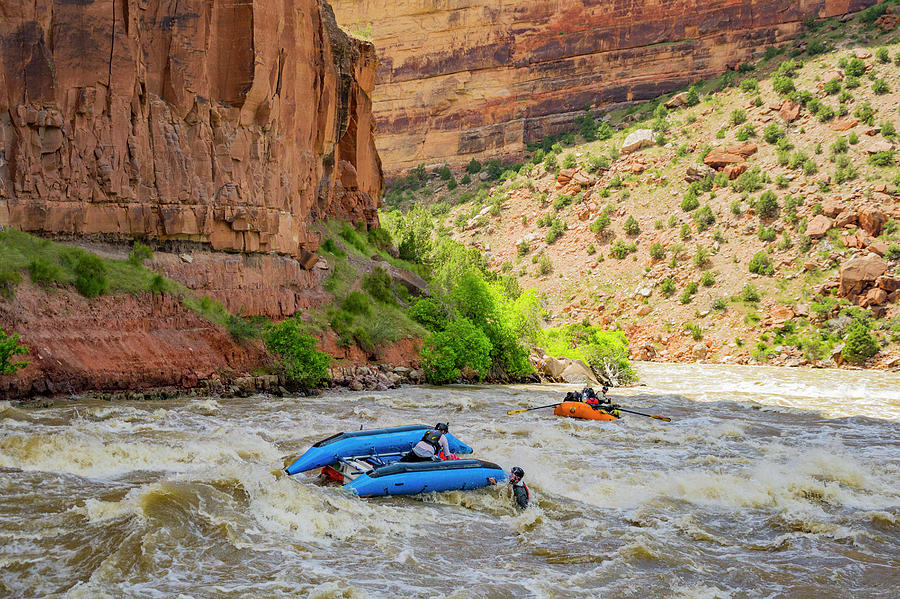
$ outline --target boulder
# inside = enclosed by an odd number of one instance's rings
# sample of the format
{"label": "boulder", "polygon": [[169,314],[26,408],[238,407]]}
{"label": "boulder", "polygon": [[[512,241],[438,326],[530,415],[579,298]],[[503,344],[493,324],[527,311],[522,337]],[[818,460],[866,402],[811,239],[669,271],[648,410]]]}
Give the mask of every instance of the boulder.
{"label": "boulder", "polygon": [[860,303],[865,307],[872,305],[882,305],[887,299],[888,294],[885,290],[876,287],[869,290],[866,295],[863,302]]}
{"label": "boulder", "polygon": [[547,375],[555,379],[561,378],[560,377],[568,366],[568,361],[566,358],[558,359],[551,356],[546,356],[543,361],[543,366],[541,370]]}
{"label": "boulder", "polygon": [[877,287],[884,290],[889,293],[900,290],[900,276],[882,275],[877,278],[875,282]]}
{"label": "boulder", "polygon": [[829,69],[823,73],[821,80],[824,82],[827,82],[836,79],[843,81],[844,77],[843,73],[839,70],[833,69]]}
{"label": "boulder", "polygon": [[858,217],[858,221],[861,228],[874,237],[877,237],[881,232],[882,228],[887,221],[887,217],[885,213],[876,207],[864,206],[859,209],[857,213]]}
{"label": "boulder", "polygon": [[696,163],[688,166],[685,177],[685,181],[690,182],[701,181],[708,177],[714,177],[716,173],[715,170],[705,164]]}
{"label": "boulder", "polygon": [[868,250],[878,255],[883,257],[887,252],[889,248],[888,243],[881,241],[874,241],[869,243],[867,247]]}
{"label": "boulder", "polygon": [[557,182],[562,185],[563,185],[571,181],[577,170],[573,168],[564,168],[559,171],[557,178]]}
{"label": "boulder", "polygon": [[729,153],[736,154],[746,158],[754,154],[759,150],[756,144],[748,143],[743,144],[738,144],[731,146],[727,147],[725,151]]}
{"label": "boulder", "polygon": [[857,118],[850,116],[846,116],[833,120],[829,126],[831,130],[840,132],[849,130],[857,126],[859,122]]}
{"label": "boulder", "polygon": [[811,239],[815,239],[823,237],[832,227],[832,221],[824,215],[817,215],[808,223],[806,233]]}
{"label": "boulder", "polygon": [[582,170],[578,170],[572,177],[572,182],[581,187],[589,187],[593,186],[596,182],[596,177],[588,173],[586,173]]}
{"label": "boulder", "polygon": [[789,123],[794,121],[799,117],[800,109],[800,104],[791,100],[785,100],[779,108],[779,115],[784,121]]}
{"label": "boulder", "polygon": [[719,170],[730,164],[740,163],[745,161],[744,156],[735,153],[731,153],[721,149],[715,149],[710,151],[704,159],[704,163],[708,166],[714,169]]}
{"label": "boulder", "polygon": [[631,153],[640,150],[640,149],[654,145],[655,140],[654,132],[650,129],[638,129],[627,136],[623,143],[621,150],[622,153]]}
{"label": "boulder", "polygon": [[692,346],[691,352],[693,359],[698,360],[703,360],[707,358],[708,354],[708,348],[705,343],[699,342]]}
{"label": "boulder", "polygon": [[856,48],[855,51],[855,57],[864,60],[872,57],[871,51],[865,48]]}
{"label": "boulder", "polygon": [[664,104],[666,107],[671,109],[675,108],[679,108],[687,105],[688,92],[681,92],[668,99]]}
{"label": "boulder", "polygon": [[839,289],[840,294],[845,297],[860,293],[870,283],[874,282],[887,271],[888,265],[886,261],[874,254],[870,254],[863,256],[857,256],[841,265]]}
{"label": "boulder", "polygon": [[834,218],[843,211],[845,210],[845,206],[838,197],[826,199],[823,203],[823,212],[826,216]]}
{"label": "boulder", "polygon": [[770,308],[769,315],[769,319],[773,326],[782,326],[795,316],[794,310],[789,306],[782,305],[778,304]]}
{"label": "boulder", "polygon": [[856,212],[850,209],[846,209],[839,214],[835,219],[832,225],[837,228],[842,228],[848,225],[856,224],[858,218]]}
{"label": "boulder", "polygon": [[749,169],[745,163],[739,163],[737,164],[731,164],[725,167],[722,172],[731,180],[735,179],[745,172]]}
{"label": "boulder", "polygon": [[637,315],[640,316],[644,316],[649,314],[652,310],[650,306],[646,304],[643,304],[637,311]]}
{"label": "boulder", "polygon": [[870,155],[882,152],[887,152],[893,150],[894,148],[893,144],[884,140],[878,139],[865,139],[858,144],[858,149]]}
{"label": "boulder", "polygon": [[568,365],[562,373],[560,378],[567,383],[596,387],[599,387],[600,385],[590,368],[582,360],[576,359],[570,361]]}

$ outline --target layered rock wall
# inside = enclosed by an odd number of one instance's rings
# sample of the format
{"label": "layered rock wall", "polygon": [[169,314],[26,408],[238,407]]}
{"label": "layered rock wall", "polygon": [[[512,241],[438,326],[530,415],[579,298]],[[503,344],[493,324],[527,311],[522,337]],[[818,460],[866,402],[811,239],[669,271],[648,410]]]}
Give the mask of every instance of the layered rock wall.
{"label": "layered rock wall", "polygon": [[0,223],[40,234],[194,241],[216,250],[280,254],[303,258],[318,246],[318,236],[309,228],[318,219],[332,217],[377,223],[377,199],[383,186],[380,161],[374,145],[370,95],[374,86],[376,56],[372,44],[345,36],[323,0],[11,0],[0,3]]}
{"label": "layered rock wall", "polygon": [[571,124],[578,111],[655,97],[701,79],[715,76],[770,46],[789,40],[802,31],[801,21],[807,16],[830,17],[873,5],[878,0],[605,0],[557,0],[546,2],[503,0],[485,3],[466,0],[332,0],[339,23],[348,29],[365,30],[377,45],[380,60],[374,102],[378,131],[378,147],[389,174],[396,174],[422,163],[463,164],[471,159],[521,155],[525,143]]}

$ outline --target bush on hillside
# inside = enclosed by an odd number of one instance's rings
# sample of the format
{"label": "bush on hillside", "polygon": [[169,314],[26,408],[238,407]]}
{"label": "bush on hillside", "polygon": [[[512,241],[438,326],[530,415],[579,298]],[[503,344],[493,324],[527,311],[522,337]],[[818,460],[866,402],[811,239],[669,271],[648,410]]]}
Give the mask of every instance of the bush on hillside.
{"label": "bush on hillside", "polygon": [[409,311],[410,317],[430,331],[440,331],[445,330],[449,322],[449,316],[445,307],[436,298],[421,298],[412,305]]}
{"label": "bush on hillside", "polygon": [[392,279],[386,270],[380,267],[374,267],[372,272],[364,276],[362,282],[362,288],[370,294],[374,299],[387,303],[395,303],[395,299],[392,290]]}
{"label": "bush on hillside", "polygon": [[153,255],[152,249],[149,246],[138,241],[134,241],[133,248],[129,254],[128,263],[134,266],[141,266],[145,260],[152,259]]}
{"label": "bush on hillside", "polygon": [[0,376],[6,376],[14,373],[18,370],[25,368],[30,363],[26,361],[14,361],[15,355],[25,355],[29,352],[27,348],[18,344],[19,338],[17,333],[8,336],[4,329],[0,328]]}
{"label": "bush on hillside", "polygon": [[865,319],[857,318],[848,326],[844,347],[841,352],[842,357],[853,364],[861,364],[879,352],[879,346],[877,341],[871,334],[868,323]]}
{"label": "bush on hillside", "polygon": [[450,322],[445,331],[432,333],[425,338],[422,350],[422,363],[428,381],[433,384],[442,384],[452,382],[459,378],[464,368],[469,368],[481,379],[487,375],[491,368],[491,355],[492,344],[483,330],[476,326],[468,318],[462,317]]}
{"label": "bush on hillside", "polygon": [[87,298],[92,298],[103,294],[108,288],[108,282],[106,277],[107,271],[106,267],[102,259],[95,255],[86,252],[82,252],[77,259],[74,265],[74,270],[76,277],[75,282],[75,286],[79,293]]}
{"label": "bush on hillside", "polygon": [[295,319],[288,319],[281,323],[270,325],[266,331],[265,338],[266,349],[279,358],[278,366],[285,378],[288,384],[302,388],[308,389],[318,386],[328,378],[329,356],[315,348],[316,343],[314,338],[303,334]]}
{"label": "bush on hillside", "polygon": [[768,255],[764,251],[760,251],[753,256],[748,266],[750,272],[761,275],[768,275],[770,276],[774,274],[774,268]]}

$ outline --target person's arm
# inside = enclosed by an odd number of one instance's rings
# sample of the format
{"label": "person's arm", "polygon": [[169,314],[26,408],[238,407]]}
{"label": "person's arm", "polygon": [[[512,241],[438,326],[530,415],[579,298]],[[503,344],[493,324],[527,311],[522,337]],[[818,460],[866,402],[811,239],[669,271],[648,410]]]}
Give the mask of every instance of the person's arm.
{"label": "person's arm", "polygon": [[451,456],[453,455],[450,450],[449,445],[446,434],[445,434],[440,437],[440,444],[446,459],[452,459]]}

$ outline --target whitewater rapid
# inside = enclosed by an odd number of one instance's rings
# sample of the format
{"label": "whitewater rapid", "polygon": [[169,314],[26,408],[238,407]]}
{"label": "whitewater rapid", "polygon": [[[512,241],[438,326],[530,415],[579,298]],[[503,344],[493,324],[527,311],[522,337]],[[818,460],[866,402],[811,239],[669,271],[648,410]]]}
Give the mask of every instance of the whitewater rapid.
{"label": "whitewater rapid", "polygon": [[[671,424],[632,415],[612,423],[559,419],[546,409],[508,416],[505,411],[558,401],[566,386],[409,387],[382,392],[329,392],[313,398],[184,399],[159,402],[105,402],[87,398],[56,400],[48,408],[0,402],[0,596],[19,597],[710,597],[894,597],[900,569],[900,376],[886,373],[721,366],[640,364],[643,385],[611,392],[627,408],[672,417]],[[302,476],[287,478],[280,469],[316,441],[338,431],[450,420],[451,431],[476,449],[474,456],[525,469],[533,500],[528,510],[517,510],[506,487],[412,497],[361,500]]]}

